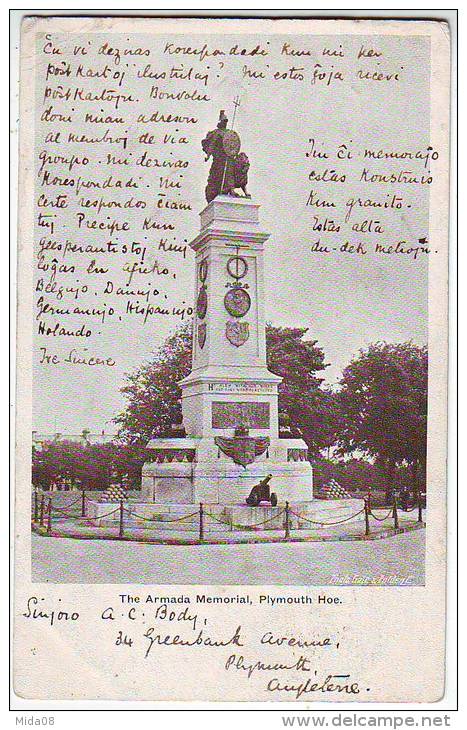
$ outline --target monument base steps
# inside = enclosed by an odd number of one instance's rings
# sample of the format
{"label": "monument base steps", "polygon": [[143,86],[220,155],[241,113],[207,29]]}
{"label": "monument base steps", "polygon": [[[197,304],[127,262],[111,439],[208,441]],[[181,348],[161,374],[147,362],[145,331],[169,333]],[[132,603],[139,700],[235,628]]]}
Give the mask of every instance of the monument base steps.
{"label": "monument base steps", "polygon": [[[203,521],[205,532],[228,532],[241,529],[250,530],[272,530],[285,529],[285,504],[280,502],[275,508],[264,504],[254,507],[243,504],[234,504],[204,503],[203,508]],[[128,527],[145,527],[149,529],[195,531],[199,531],[199,504],[169,504],[165,503],[126,501],[124,505],[124,524]],[[363,500],[357,499],[298,501],[289,503],[289,529],[322,529],[335,523],[364,521]],[[94,526],[116,526],[119,522],[119,512],[105,516],[115,508],[115,502],[89,502],[87,516]]]}

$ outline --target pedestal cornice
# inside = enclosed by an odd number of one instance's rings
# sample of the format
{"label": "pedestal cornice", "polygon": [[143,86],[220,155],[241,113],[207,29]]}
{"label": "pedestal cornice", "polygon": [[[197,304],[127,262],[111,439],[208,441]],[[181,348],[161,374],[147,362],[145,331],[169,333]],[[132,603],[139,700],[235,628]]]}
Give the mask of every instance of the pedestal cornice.
{"label": "pedestal cornice", "polygon": [[231,366],[225,368],[212,366],[205,367],[194,370],[186,377],[179,382],[180,386],[194,385],[200,383],[216,383],[223,382],[227,380],[233,382],[258,381],[277,385],[282,382],[283,378],[271,372],[262,366],[245,368],[245,367],[232,368]]}
{"label": "pedestal cornice", "polygon": [[194,240],[190,243],[190,247],[195,251],[212,242],[215,244],[217,240],[219,246],[223,246],[227,242],[248,244],[249,247],[253,249],[262,247],[262,244],[269,238],[270,234],[265,232],[252,232],[246,229],[234,228],[209,227],[199,233]]}

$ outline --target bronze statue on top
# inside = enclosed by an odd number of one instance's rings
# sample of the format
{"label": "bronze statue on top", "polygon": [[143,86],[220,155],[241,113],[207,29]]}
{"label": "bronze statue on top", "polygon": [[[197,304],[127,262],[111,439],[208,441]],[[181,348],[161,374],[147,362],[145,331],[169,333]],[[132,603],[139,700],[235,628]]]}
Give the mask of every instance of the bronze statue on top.
{"label": "bronze statue on top", "polygon": [[238,134],[232,129],[227,129],[228,120],[223,109],[221,111],[216,129],[209,132],[202,142],[202,148],[206,155],[205,161],[213,158],[205,191],[207,202],[211,202],[218,194],[240,197],[235,190],[239,188],[243,191],[244,197],[251,197],[247,191],[249,160],[246,154],[240,151],[241,143]]}

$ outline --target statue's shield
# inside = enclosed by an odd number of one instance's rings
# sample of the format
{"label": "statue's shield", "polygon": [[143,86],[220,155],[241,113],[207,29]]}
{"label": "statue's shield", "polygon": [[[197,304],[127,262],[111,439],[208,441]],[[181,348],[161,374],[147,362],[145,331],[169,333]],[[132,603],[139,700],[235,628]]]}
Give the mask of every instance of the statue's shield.
{"label": "statue's shield", "polygon": [[232,130],[226,130],[223,135],[222,141],[225,154],[229,157],[236,157],[240,150],[241,146],[240,138],[236,132]]}
{"label": "statue's shield", "polygon": [[242,345],[246,343],[249,338],[249,324],[246,322],[232,322],[228,321],[226,325],[226,336],[229,342],[236,347],[240,347]]}

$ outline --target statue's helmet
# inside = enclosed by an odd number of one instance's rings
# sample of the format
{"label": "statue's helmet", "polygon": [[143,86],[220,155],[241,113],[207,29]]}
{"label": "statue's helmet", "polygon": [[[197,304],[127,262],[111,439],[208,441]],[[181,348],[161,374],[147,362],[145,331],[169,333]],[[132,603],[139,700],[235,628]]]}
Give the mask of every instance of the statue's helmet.
{"label": "statue's helmet", "polygon": [[228,119],[226,115],[224,110],[221,110],[219,116],[219,120],[217,126],[217,128],[222,129],[226,129],[227,127]]}

